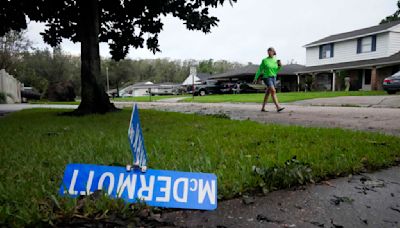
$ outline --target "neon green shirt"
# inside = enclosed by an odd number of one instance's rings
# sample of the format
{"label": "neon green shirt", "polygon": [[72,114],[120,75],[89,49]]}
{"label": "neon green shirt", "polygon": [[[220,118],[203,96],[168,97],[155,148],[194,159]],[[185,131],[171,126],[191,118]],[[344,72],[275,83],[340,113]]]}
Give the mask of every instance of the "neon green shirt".
{"label": "neon green shirt", "polygon": [[262,73],[263,77],[263,78],[272,77],[276,77],[278,72],[282,69],[278,66],[277,59],[274,57],[268,57],[263,59],[257,72],[256,71],[255,80],[258,80],[259,77]]}

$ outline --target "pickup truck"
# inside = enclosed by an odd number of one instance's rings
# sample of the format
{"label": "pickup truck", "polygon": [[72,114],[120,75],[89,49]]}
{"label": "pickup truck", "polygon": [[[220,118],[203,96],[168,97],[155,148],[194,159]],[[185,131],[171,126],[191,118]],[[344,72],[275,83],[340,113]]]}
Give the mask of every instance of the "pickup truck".
{"label": "pickup truck", "polygon": [[[197,96],[204,96],[208,94],[218,94],[227,93],[225,86],[221,83],[215,80],[208,80],[199,85],[195,85],[194,91],[194,95]],[[192,93],[193,88],[189,88],[189,93]]]}

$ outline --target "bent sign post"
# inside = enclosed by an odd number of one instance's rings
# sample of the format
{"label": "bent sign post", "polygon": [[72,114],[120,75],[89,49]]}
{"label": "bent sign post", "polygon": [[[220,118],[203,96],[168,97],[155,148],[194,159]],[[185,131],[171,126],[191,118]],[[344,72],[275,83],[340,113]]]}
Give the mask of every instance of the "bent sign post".
{"label": "bent sign post", "polygon": [[147,157],[141,128],[139,118],[138,109],[135,103],[133,109],[128,132],[128,138],[133,155],[134,169],[122,167],[85,164],[71,164],[67,165],[59,192],[61,196],[77,197],[81,195],[89,195],[98,190],[102,190],[111,197],[124,199],[127,203],[133,203],[140,200],[151,206],[174,208],[194,209],[205,210],[213,210],[217,208],[217,178],[214,174],[204,173],[183,172],[147,169]]}

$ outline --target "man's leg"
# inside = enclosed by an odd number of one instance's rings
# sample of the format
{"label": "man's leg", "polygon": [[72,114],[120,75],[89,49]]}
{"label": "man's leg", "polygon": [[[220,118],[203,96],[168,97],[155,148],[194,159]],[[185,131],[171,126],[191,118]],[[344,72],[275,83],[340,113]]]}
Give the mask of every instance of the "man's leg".
{"label": "man's leg", "polygon": [[265,94],[263,103],[261,111],[265,111],[265,107],[269,98],[269,92],[270,94],[268,86],[265,91]]}
{"label": "man's leg", "polygon": [[274,86],[273,86],[269,87],[269,88],[272,98],[277,110],[278,110],[282,107],[280,107],[276,93],[276,90]]}

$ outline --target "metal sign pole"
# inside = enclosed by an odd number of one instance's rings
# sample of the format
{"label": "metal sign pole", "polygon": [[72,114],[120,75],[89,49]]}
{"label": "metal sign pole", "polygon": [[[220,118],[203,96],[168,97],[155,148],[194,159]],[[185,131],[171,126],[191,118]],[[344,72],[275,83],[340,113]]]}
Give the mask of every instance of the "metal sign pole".
{"label": "metal sign pole", "polygon": [[197,74],[197,70],[196,67],[192,66],[190,69],[190,74],[192,78],[192,101],[194,101],[195,91],[195,87],[194,82],[195,84],[194,78]]}

